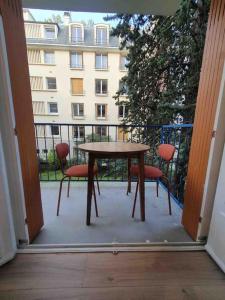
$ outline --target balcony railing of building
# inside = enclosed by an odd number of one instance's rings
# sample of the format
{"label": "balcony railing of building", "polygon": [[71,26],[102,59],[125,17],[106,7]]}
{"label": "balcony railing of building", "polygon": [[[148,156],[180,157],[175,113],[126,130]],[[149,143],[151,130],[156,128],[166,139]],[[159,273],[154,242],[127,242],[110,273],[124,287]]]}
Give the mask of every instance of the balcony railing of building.
{"label": "balcony railing of building", "polygon": [[[86,124],[40,123],[35,123],[36,146],[39,165],[39,175],[40,181],[59,181],[62,176],[56,154],[54,149],[57,143],[65,142],[69,144],[70,150],[68,157],[68,166],[79,164],[87,163],[88,159],[87,155],[78,148],[79,144],[89,142],[113,141],[136,142],[147,144],[150,146],[150,151],[145,154],[145,163],[151,165],[157,166],[160,162],[156,150],[158,145],[162,143],[168,143],[172,144],[177,148],[173,159],[170,165],[169,172],[169,177],[171,185],[171,195],[182,207],[188,161],[192,132],[192,124],[153,125],[145,126],[134,126],[130,125],[124,126],[120,125]],[[115,160],[98,160],[99,179],[102,181],[127,181],[127,161],[123,159]],[[163,182],[160,182],[163,188],[167,189]],[[74,180],[82,180],[75,177]]]}

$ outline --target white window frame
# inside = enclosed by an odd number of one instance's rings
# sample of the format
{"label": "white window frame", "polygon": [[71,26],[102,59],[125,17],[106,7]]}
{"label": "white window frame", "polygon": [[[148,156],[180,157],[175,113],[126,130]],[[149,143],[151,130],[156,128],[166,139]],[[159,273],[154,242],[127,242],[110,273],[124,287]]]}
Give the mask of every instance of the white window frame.
{"label": "white window frame", "polygon": [[[55,51],[53,50],[54,51],[48,50],[43,50],[43,64],[48,65],[55,65]],[[45,57],[46,53],[53,53],[53,62],[51,63],[50,61],[50,63],[45,61]]]}
{"label": "white window frame", "polygon": [[[72,118],[77,119],[83,119],[85,118],[84,109],[84,103],[79,102],[79,103],[74,102],[73,104],[72,102]],[[77,117],[74,113],[74,106],[78,106],[78,114]],[[83,105],[83,115],[80,114],[80,105]]]}
{"label": "white window frame", "polygon": [[[72,43],[83,43],[84,41],[84,25],[82,23],[78,23],[77,22],[73,23],[70,23],[69,28],[69,41]],[[72,27],[77,27],[81,28],[82,38],[82,40],[80,41],[72,41]]]}
{"label": "white window frame", "polygon": [[[79,51],[70,51],[70,68],[73,69],[83,69],[83,52]],[[77,54],[80,55],[81,55],[81,62],[82,60],[81,66],[72,66],[72,62],[71,57],[72,55],[76,55],[76,59],[74,60],[79,61],[78,56],[77,58]]]}
{"label": "white window frame", "polygon": [[[108,53],[97,53],[99,52],[95,53],[95,69],[98,70],[108,70]],[[101,57],[100,61],[101,59],[101,66],[99,67],[97,67],[97,58],[96,60],[97,56],[100,56]],[[106,56],[107,58],[107,65],[104,69],[103,64],[103,56]]]}
{"label": "white window frame", "polygon": [[[94,34],[95,44],[98,45],[105,45],[109,43],[109,25],[102,23],[98,23],[100,24],[95,24],[94,27]],[[97,28],[103,28],[107,30],[107,32],[106,43],[101,43],[97,42]]]}
{"label": "white window frame", "polygon": [[[54,77],[48,76],[50,77],[45,77],[46,90],[49,91],[56,91],[57,89],[57,82],[56,77]],[[48,78],[55,78],[56,82],[56,88],[54,89],[49,88],[48,85]]]}
{"label": "white window frame", "polygon": [[[49,125],[49,128],[50,136],[57,137],[61,136],[60,135],[60,130],[59,125],[52,123],[54,124]],[[59,130],[59,134],[58,135],[54,134],[52,134],[52,126],[57,126]]]}
{"label": "white window frame", "polygon": [[[99,78],[95,79],[95,94],[99,96],[107,96],[108,94],[108,79],[98,79]],[[98,80],[102,81],[101,82],[100,87],[100,93],[97,93],[96,86],[97,79]],[[103,93],[103,87],[102,89],[103,84],[103,80],[107,82],[107,89],[106,93]]]}
{"label": "white window frame", "polygon": [[[50,101],[52,102],[49,102],[47,103],[48,107],[48,114],[51,115],[59,115],[58,107],[58,103],[56,102]],[[51,112],[50,109],[51,104],[56,104],[57,108],[57,112]]]}
{"label": "white window frame", "polygon": [[[76,140],[83,140],[85,137],[85,126],[79,125],[73,125],[73,139]],[[80,136],[81,128],[82,126],[84,129],[84,136],[82,137]],[[75,134],[75,128],[77,128],[77,132],[78,134],[76,138],[74,132]]]}
{"label": "white window frame", "polygon": [[[125,114],[126,110],[126,107],[128,106],[124,105],[119,105],[118,108],[118,117],[119,119],[123,119],[127,116],[125,116],[126,112]],[[121,106],[122,108],[123,106],[123,115],[121,118],[120,114],[120,110],[119,112]]]}
{"label": "white window frame", "polygon": [[[43,39],[50,39],[48,40],[56,39],[57,37],[58,29],[57,31],[57,26],[53,24],[43,24],[42,29],[42,35]],[[55,37],[46,37],[45,34],[45,29],[47,28],[54,28],[55,35],[53,36]]]}
{"label": "white window frame", "polygon": [[[101,137],[107,137],[108,133],[107,130],[107,126],[101,125],[96,125],[95,128],[95,134],[98,134],[97,129],[97,127],[100,128],[101,133],[100,134]],[[107,134],[103,135],[102,133],[103,127],[105,129],[105,133]]]}
{"label": "white window frame", "polygon": [[[120,54],[119,69],[120,71],[125,72],[127,71],[127,67],[125,65],[127,63],[127,59],[125,54]],[[122,62],[122,57],[125,57],[126,62],[123,67],[122,68],[121,60]]]}
{"label": "white window frame", "polygon": [[[96,119],[101,120],[105,120],[107,117],[107,104],[103,103],[96,103]],[[98,106],[102,107],[100,109],[100,116],[98,116]],[[103,116],[103,105],[105,108],[105,116]]]}

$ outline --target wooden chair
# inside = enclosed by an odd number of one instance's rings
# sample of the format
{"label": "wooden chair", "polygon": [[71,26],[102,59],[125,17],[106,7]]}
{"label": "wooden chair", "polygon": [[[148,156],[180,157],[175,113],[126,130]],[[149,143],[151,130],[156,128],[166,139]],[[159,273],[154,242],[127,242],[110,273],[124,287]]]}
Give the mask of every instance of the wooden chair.
{"label": "wooden chair", "polygon": [[[59,194],[58,198],[57,211],[57,216],[59,215],[60,201],[61,197],[62,185],[63,181],[67,178],[69,178],[68,182],[67,193],[67,197],[69,197],[70,183],[72,177],[88,177],[88,166],[87,164],[77,165],[71,167],[65,170],[65,165],[66,167],[67,162],[66,158],[69,153],[69,145],[66,143],[61,143],[56,145],[56,151],[57,157],[59,160],[61,169],[63,176],[63,177],[60,182]],[[94,181],[93,184],[93,193],[95,205],[96,216],[98,217],[98,211],[96,197]],[[97,174],[97,166],[95,166],[94,169],[94,174],[96,178],[98,191],[98,192],[100,196],[100,191]]]}
{"label": "wooden chair", "polygon": [[[156,184],[157,198],[158,196],[158,191],[159,181],[160,179],[165,180],[167,185],[168,197],[169,212],[170,216],[172,214],[171,210],[170,189],[170,185],[168,177],[169,167],[170,163],[173,158],[175,152],[175,148],[173,145],[169,144],[160,144],[157,149],[157,153],[160,159],[160,167],[157,167],[145,165],[144,168],[144,175],[146,179],[149,179],[156,180]],[[137,165],[132,165],[130,169],[131,176],[139,177],[139,166]],[[135,196],[132,213],[132,217],[134,217],[137,195],[139,185],[139,181],[138,179],[135,192]],[[161,168],[162,161],[164,161],[166,165],[166,170],[164,174]],[[129,182],[128,185],[129,187]]]}

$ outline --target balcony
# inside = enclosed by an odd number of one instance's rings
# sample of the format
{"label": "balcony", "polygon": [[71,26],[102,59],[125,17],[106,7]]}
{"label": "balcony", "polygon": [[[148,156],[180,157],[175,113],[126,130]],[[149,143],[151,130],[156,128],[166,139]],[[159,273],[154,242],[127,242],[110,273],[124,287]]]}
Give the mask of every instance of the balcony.
{"label": "balcony", "polygon": [[[48,128],[52,123],[35,123],[37,153],[39,162],[39,176],[41,183],[43,212],[44,211],[45,226],[34,242],[34,244],[65,244],[70,243],[74,244],[85,243],[138,243],[161,242],[190,242],[191,240],[182,227],[181,220],[186,173],[192,130],[192,124],[185,124],[140,126],[98,125],[103,129],[96,134],[96,124],[56,124],[59,128],[59,136],[52,136]],[[62,177],[54,149],[56,144],[62,142],[68,143],[70,147],[70,153],[68,157],[68,166],[87,163],[88,156],[78,148],[79,144],[94,141],[120,141],[141,142],[151,146],[150,150],[145,157],[145,164],[156,165],[158,162],[156,151],[157,146],[161,143],[170,143],[176,146],[176,152],[170,165],[169,176],[171,184],[172,210],[172,216],[168,214],[167,189],[164,183],[160,181],[159,198],[156,197],[155,182],[149,181],[145,182],[146,196],[146,222],[140,222],[140,208],[138,202],[134,219],[131,218],[131,214],[137,177],[132,179],[132,193],[126,196],[127,182],[127,161],[122,159],[116,160],[97,160],[101,194],[97,196],[99,215],[96,219],[93,208],[92,215],[92,224],[89,228],[85,224],[87,184],[86,180],[74,178],[71,183],[70,198],[66,196],[67,182],[64,183],[62,194],[60,213],[57,218],[56,213],[56,207],[58,195],[59,181]],[[74,136],[75,128],[83,127],[82,136]]]}

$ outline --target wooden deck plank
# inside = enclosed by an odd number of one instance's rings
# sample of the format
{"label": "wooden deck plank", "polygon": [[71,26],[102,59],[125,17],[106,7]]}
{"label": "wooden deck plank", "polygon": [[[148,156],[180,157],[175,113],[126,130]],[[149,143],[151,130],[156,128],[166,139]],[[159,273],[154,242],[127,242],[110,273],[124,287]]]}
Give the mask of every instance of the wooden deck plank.
{"label": "wooden deck plank", "polygon": [[206,299],[225,299],[225,276],[205,252],[147,252],[143,253],[119,253],[117,256],[110,253],[86,254],[23,254],[17,255],[16,259],[4,266],[0,270],[0,299],[99,299]]}

